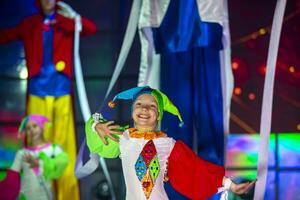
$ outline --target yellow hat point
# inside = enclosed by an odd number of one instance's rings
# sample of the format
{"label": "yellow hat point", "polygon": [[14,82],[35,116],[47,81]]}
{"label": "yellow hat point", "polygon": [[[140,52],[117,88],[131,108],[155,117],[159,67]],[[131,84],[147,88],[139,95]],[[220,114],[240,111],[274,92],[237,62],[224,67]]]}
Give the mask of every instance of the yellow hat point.
{"label": "yellow hat point", "polygon": [[110,108],[114,108],[116,105],[113,101],[109,101],[108,104],[108,105]]}
{"label": "yellow hat point", "polygon": [[63,71],[65,68],[65,62],[63,61],[58,61],[56,64],[56,70],[59,71]]}

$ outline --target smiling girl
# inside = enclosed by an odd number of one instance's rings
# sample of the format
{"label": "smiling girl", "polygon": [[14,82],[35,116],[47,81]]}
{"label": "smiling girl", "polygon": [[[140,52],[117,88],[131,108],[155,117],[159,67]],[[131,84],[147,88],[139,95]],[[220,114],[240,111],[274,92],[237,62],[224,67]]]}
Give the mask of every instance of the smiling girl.
{"label": "smiling girl", "polygon": [[[94,114],[92,118],[86,123],[87,145],[92,153],[98,153],[100,156],[108,158],[120,157],[122,162],[122,167],[126,185],[126,199],[129,200],[167,200],[168,198],[164,188],[164,182],[169,180],[173,187],[179,192],[191,199],[203,200],[207,199],[217,192],[229,190],[237,194],[245,194],[256,181],[240,184],[236,184],[226,177],[224,167],[211,163],[200,158],[186,145],[181,141],[176,141],[172,138],[168,137],[166,133],[158,130],[158,125],[165,111],[177,116],[181,122],[180,127],[184,124],[178,110],[172,103],[164,93],[146,86],[133,88],[120,93],[115,97],[113,101],[120,99],[132,100],[133,102],[131,115],[134,122],[134,128],[125,129],[122,133],[118,132],[122,127],[115,125],[113,121],[107,121],[102,118],[101,114]],[[113,106],[114,102],[109,104]]]}

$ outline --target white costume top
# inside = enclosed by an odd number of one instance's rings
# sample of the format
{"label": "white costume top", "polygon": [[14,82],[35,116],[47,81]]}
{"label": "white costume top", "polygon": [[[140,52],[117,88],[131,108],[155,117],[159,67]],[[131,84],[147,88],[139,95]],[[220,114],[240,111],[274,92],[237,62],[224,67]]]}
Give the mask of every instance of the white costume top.
{"label": "white costume top", "polygon": [[[126,200],[145,200],[147,199],[143,190],[142,184],[137,175],[136,168],[136,164],[139,157],[144,147],[150,140],[146,140],[143,138],[133,138],[129,137],[129,133],[127,129],[120,138],[120,155],[126,186]],[[168,200],[168,198],[164,188],[164,178],[166,171],[167,161],[176,141],[169,137],[160,137],[152,140],[155,146],[160,169],[149,197],[148,200]]]}
{"label": "white costume top", "polygon": [[43,176],[43,161],[39,160],[39,168],[30,168],[29,164],[23,160],[23,155],[27,153],[33,156],[33,158],[38,158],[39,153],[43,152],[50,158],[55,156],[61,153],[62,149],[57,145],[53,145],[49,143],[39,148],[24,148],[16,152],[16,156],[11,169],[18,172],[23,172],[21,183],[21,193],[23,193],[28,200],[49,200],[53,199],[52,191],[51,180],[46,180]]}

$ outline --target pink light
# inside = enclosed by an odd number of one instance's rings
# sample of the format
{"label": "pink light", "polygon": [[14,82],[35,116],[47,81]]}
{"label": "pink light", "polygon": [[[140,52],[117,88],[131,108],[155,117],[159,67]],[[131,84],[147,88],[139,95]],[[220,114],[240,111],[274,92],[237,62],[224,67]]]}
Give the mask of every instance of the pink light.
{"label": "pink light", "polygon": [[256,95],[254,93],[249,93],[248,98],[253,101],[254,99],[255,101]]}
{"label": "pink light", "polygon": [[239,67],[239,63],[237,61],[233,61],[232,64],[232,68],[233,70],[237,70]]}

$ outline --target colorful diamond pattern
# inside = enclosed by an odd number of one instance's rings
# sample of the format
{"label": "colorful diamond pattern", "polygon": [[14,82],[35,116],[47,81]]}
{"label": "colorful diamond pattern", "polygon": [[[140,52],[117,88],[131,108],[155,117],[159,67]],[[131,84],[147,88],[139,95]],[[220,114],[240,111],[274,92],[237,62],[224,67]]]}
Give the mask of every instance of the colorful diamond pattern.
{"label": "colorful diamond pattern", "polygon": [[149,199],[151,192],[154,186],[154,184],[152,180],[150,175],[149,175],[149,171],[147,171],[148,173],[146,173],[141,182],[142,184],[143,190],[147,199]]}
{"label": "colorful diamond pattern", "polygon": [[141,181],[145,174],[147,169],[147,167],[141,155],[138,158],[137,162],[135,163],[135,167],[136,175],[137,175],[139,180]]}
{"label": "colorful diamond pattern", "polygon": [[149,140],[145,145],[137,160],[135,164],[135,168],[136,174],[138,178],[141,182],[143,189],[144,192],[147,199],[149,198],[155,182],[157,178],[160,171],[160,166],[158,161],[157,152],[153,141]]}
{"label": "colorful diamond pattern", "polygon": [[151,161],[156,154],[156,149],[154,144],[152,140],[151,140],[147,142],[142,151],[141,154],[147,166],[148,167]]}
{"label": "colorful diamond pattern", "polygon": [[160,170],[160,167],[157,156],[156,154],[155,156],[152,160],[149,166],[151,176],[153,181],[155,182]]}

